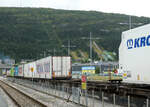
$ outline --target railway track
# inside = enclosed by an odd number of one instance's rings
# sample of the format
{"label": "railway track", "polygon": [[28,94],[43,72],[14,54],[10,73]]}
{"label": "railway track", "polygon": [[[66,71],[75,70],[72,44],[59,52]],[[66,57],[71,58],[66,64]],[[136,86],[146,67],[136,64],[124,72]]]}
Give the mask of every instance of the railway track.
{"label": "railway track", "polygon": [[35,99],[27,95],[14,87],[11,86],[5,82],[1,80],[0,81],[0,86],[12,100],[15,102],[16,106],[21,107],[48,107]]}
{"label": "railway track", "polygon": [[[28,88],[47,95],[52,96],[61,100],[63,100],[67,102],[70,102],[82,107],[85,107],[85,105],[82,104],[79,104],[68,99],[66,99],[56,95],[52,94],[39,90],[23,84],[18,84],[18,85],[20,85],[26,88]],[[16,83],[17,84],[17,83]]]}

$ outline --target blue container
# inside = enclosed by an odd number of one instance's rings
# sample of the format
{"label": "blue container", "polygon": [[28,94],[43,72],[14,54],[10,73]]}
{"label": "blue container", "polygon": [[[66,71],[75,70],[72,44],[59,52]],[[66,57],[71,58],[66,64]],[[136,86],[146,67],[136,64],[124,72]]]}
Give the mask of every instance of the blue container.
{"label": "blue container", "polygon": [[14,76],[18,76],[18,67],[17,65],[14,69],[15,73],[14,71]]}

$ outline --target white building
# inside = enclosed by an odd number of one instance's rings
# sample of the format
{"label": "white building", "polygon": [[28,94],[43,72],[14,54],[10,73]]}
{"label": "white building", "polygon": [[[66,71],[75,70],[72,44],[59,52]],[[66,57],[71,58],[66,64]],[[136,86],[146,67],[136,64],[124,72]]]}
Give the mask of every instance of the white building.
{"label": "white building", "polygon": [[4,64],[9,65],[14,65],[15,64],[15,60],[13,59],[9,59],[7,58],[3,60],[4,62]]}

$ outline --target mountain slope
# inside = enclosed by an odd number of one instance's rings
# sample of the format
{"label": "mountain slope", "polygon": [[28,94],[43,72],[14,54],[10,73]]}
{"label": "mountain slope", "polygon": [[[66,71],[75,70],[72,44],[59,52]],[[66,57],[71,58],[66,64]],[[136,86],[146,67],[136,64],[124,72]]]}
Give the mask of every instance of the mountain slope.
{"label": "mountain slope", "polygon": [[[117,53],[120,42],[121,32],[128,29],[128,16],[126,15],[118,14],[106,13],[91,11],[76,11],[60,10],[41,8],[0,8],[0,53],[4,53],[4,54],[16,59],[18,61],[21,59],[34,59],[43,57],[43,55],[47,56],[48,55],[62,55],[67,55],[67,49],[60,46],[67,45],[69,39],[71,40],[71,44],[77,47],[70,49],[76,52],[81,51],[89,53],[89,41],[81,39],[83,37],[89,37],[89,33],[92,32],[92,37],[98,37],[103,38],[99,40],[95,40],[96,44],[102,47],[106,50]],[[150,18],[133,16],[132,19],[133,24],[131,25],[134,27],[140,26],[146,24],[150,22]],[[98,58],[96,53],[92,56],[98,59]],[[56,52],[53,52],[54,48],[56,49]]]}

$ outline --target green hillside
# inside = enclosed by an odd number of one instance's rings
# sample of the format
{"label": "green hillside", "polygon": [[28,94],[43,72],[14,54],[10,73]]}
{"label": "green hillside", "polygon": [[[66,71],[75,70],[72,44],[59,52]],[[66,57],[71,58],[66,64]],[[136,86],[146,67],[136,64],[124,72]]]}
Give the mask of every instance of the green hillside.
{"label": "green hillside", "polygon": [[[50,55],[54,55],[53,51],[55,47],[55,55],[67,55],[67,49],[60,46],[67,45],[69,39],[71,40],[71,44],[76,46],[76,48],[72,48],[71,50],[76,57],[81,57],[80,51],[85,52],[89,54],[89,41],[81,39],[83,37],[89,37],[89,33],[92,32],[93,37],[100,37],[100,40],[95,40],[96,44],[106,50],[110,52],[114,52],[118,53],[118,49],[120,42],[121,32],[128,29],[128,15],[119,14],[105,13],[93,11],[76,11],[60,10],[41,8],[0,8],[0,53],[4,53],[6,55],[16,59],[18,61],[21,59],[35,59],[43,57],[45,50],[45,56]],[[141,26],[150,22],[150,18],[132,16],[133,27]],[[93,50],[94,55],[92,56],[96,59],[98,59],[97,53]]]}

